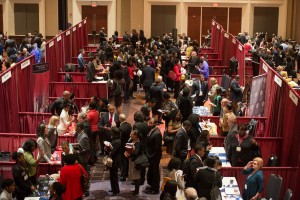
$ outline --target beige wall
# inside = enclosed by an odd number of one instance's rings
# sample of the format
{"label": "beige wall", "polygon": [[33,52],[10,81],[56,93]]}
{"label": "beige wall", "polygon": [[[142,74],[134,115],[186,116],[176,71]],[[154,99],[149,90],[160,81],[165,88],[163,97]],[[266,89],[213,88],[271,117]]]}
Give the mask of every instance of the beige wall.
{"label": "beige wall", "polygon": [[46,11],[45,15],[46,25],[45,23],[46,27],[45,28],[46,36],[55,36],[58,32],[58,1],[56,0],[46,0],[45,4],[47,9],[45,9]]}
{"label": "beige wall", "polygon": [[144,29],[144,1],[140,0],[131,0],[131,12],[130,20],[131,24],[130,26],[130,30],[132,29],[136,29],[138,31],[142,29]]}

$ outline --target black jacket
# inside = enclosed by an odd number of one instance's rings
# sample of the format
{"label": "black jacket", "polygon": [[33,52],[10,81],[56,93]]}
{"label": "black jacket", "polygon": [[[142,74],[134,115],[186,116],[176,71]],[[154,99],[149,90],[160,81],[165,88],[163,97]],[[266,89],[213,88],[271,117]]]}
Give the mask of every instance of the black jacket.
{"label": "black jacket", "polygon": [[142,70],[141,82],[143,85],[144,86],[151,86],[153,84],[155,77],[155,70],[151,67],[148,65]]}
{"label": "black jacket", "polygon": [[111,141],[112,149],[109,155],[110,155],[113,161],[113,167],[115,167],[120,166],[121,158],[121,139],[119,138],[115,138],[117,139],[113,139],[112,143]]}
{"label": "black jacket", "polygon": [[150,132],[147,137],[146,148],[146,153],[149,159],[149,160],[154,159],[160,159],[162,155],[161,144],[162,146],[162,136],[160,131],[158,127],[157,126],[154,130],[150,130]]}
{"label": "black jacket", "polygon": [[126,142],[127,144],[130,137],[130,134],[132,130],[132,128],[131,124],[125,121],[126,122],[121,123],[119,129],[121,137],[121,152],[123,153],[125,152],[125,148]]}
{"label": "black jacket", "polygon": [[31,194],[31,188],[32,184],[29,178],[28,172],[25,167],[22,166],[18,164],[15,164],[13,167],[13,176],[16,187],[15,193],[17,194],[17,198],[19,199],[23,199],[27,196]]}
{"label": "black jacket", "polygon": [[198,156],[194,155],[190,157],[189,173],[187,175],[187,179],[186,186],[189,187],[194,187],[195,189],[196,185],[194,182],[194,178],[197,173],[197,168],[202,167],[203,167],[203,163],[202,160],[200,160]]}
{"label": "black jacket", "polygon": [[175,146],[173,155],[179,158],[181,158],[181,160],[184,160],[186,158],[188,151],[188,136],[186,131],[185,131],[182,126],[177,132],[175,138],[174,144]]}
{"label": "black jacket", "polygon": [[51,113],[53,114],[51,115],[55,115],[56,112],[59,117],[63,109],[63,105],[65,102],[69,102],[70,103],[67,99],[66,101],[63,97],[59,97],[61,98],[56,99],[50,106],[49,108]]}

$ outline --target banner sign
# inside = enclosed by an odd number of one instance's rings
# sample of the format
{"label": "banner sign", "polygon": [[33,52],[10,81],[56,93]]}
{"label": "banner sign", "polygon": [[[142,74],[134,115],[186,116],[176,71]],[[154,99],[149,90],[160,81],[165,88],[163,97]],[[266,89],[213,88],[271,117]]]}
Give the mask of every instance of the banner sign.
{"label": "banner sign", "polygon": [[33,67],[33,73],[37,74],[39,73],[43,73],[49,71],[49,68],[48,63],[42,63],[38,64],[34,64]]}
{"label": "banner sign", "polygon": [[7,73],[2,76],[2,83],[6,82],[7,80],[11,78],[12,74],[11,76],[11,71],[8,71]]}

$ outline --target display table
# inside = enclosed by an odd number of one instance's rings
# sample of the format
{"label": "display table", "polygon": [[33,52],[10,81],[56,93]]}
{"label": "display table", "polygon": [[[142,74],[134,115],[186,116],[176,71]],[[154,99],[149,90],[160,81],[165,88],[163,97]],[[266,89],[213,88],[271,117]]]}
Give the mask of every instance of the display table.
{"label": "display table", "polygon": [[222,187],[220,189],[221,195],[223,200],[237,200],[242,199],[238,185],[235,177],[223,177],[222,182]]}
{"label": "display table", "polygon": [[218,156],[222,163],[222,167],[231,167],[231,166],[230,162],[226,160],[227,158],[226,151],[225,153],[225,148],[223,147],[212,147],[209,153],[209,156]]}

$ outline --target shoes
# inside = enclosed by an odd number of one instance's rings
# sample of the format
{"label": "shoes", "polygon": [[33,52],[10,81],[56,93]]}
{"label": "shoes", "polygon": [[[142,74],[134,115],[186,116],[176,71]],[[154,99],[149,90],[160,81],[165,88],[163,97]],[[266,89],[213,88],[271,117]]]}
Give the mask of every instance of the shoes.
{"label": "shoes", "polygon": [[138,196],[139,194],[139,192],[133,191],[132,191],[129,193],[133,196]]}
{"label": "shoes", "polygon": [[155,195],[160,193],[159,192],[159,191],[150,190],[145,192],[147,194]]}
{"label": "shoes", "polygon": [[113,197],[118,196],[119,196],[119,193],[113,193],[111,196]]}

